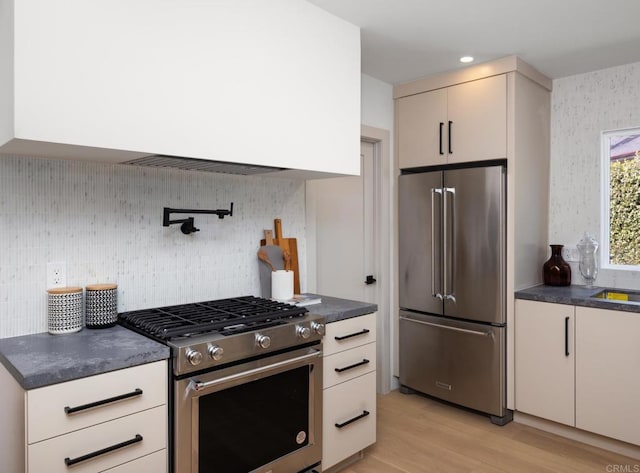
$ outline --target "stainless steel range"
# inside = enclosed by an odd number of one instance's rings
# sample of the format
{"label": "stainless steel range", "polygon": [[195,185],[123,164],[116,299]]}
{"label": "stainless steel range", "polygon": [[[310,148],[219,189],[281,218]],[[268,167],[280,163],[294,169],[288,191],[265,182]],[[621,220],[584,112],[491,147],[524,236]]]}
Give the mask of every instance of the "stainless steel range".
{"label": "stainless steel range", "polygon": [[324,334],[324,317],[310,314],[305,308],[250,296],[119,313],[119,324],[169,345],[172,350],[172,383],[170,383],[171,464],[175,473],[200,473],[216,471],[228,473],[284,473],[320,471],[322,428],[322,338]]}

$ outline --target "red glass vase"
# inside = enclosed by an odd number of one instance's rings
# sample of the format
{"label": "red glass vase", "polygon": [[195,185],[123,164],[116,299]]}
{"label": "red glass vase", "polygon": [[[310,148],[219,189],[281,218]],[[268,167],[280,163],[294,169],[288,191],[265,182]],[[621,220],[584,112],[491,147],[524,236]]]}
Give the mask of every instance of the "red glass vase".
{"label": "red glass vase", "polygon": [[550,245],[551,249],[551,257],[543,264],[543,280],[545,285],[556,286],[567,286],[571,284],[571,267],[562,257],[562,249],[564,245]]}

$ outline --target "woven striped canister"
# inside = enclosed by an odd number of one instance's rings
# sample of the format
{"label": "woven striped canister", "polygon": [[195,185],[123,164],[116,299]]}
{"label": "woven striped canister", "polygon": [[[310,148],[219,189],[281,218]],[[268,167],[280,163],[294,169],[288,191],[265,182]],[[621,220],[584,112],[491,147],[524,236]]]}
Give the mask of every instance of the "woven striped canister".
{"label": "woven striped canister", "polygon": [[86,286],[86,327],[91,329],[113,327],[117,321],[117,284],[106,283],[108,284],[96,284]]}
{"label": "woven striped canister", "polygon": [[48,332],[52,334],[64,334],[77,332],[82,329],[83,321],[82,301],[83,291],[81,287],[62,287],[47,289],[48,297]]}

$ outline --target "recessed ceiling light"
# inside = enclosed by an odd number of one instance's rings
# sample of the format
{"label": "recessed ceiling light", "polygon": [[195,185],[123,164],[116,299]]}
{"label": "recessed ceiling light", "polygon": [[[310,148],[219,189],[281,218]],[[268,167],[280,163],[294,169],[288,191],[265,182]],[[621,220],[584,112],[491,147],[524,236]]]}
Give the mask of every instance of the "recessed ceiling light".
{"label": "recessed ceiling light", "polygon": [[464,63],[468,63],[473,62],[474,58],[471,56],[464,56],[460,58],[460,62]]}

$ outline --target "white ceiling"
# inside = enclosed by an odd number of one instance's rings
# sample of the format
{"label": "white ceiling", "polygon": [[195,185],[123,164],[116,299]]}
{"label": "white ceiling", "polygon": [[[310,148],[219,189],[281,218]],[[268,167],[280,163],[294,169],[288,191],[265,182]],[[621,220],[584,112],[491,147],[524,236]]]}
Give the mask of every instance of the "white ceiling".
{"label": "white ceiling", "polygon": [[431,74],[465,67],[457,61],[463,55],[475,56],[476,63],[516,54],[552,79],[629,63],[640,61],[640,0],[354,0],[308,0],[312,3],[360,27],[362,42],[362,72],[391,84],[402,83]]}

